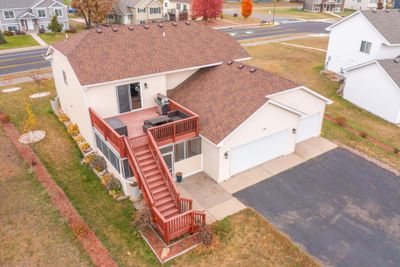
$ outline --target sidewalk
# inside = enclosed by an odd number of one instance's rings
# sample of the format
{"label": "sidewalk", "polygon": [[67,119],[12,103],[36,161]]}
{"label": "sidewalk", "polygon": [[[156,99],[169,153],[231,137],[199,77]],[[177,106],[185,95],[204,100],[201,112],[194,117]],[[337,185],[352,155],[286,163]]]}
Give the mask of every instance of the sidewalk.
{"label": "sidewalk", "polygon": [[10,49],[0,50],[0,55],[15,53],[24,52],[39,50],[44,49],[48,47],[47,45],[45,46],[37,45],[39,46],[33,46],[21,48]]}
{"label": "sidewalk", "polygon": [[[33,78],[29,76],[31,72],[32,71],[27,71],[27,76],[16,78],[8,80],[0,81],[0,87],[4,86],[8,86],[22,83],[31,82],[33,81]],[[49,73],[46,73],[37,75],[37,78],[41,79],[45,79],[52,78],[53,76],[51,71],[49,68]]]}
{"label": "sidewalk", "polygon": [[326,35],[307,34],[297,35],[292,36],[282,37],[279,38],[279,35],[277,38],[262,40],[260,40],[252,42],[241,43],[241,46],[246,47],[248,47],[262,45],[273,43],[277,43],[294,40],[301,39],[309,38],[314,37],[326,37]]}
{"label": "sidewalk", "polygon": [[33,39],[38,42],[40,46],[46,47],[48,46],[47,43],[42,40],[36,33],[32,32],[28,32],[27,34],[31,35]]}

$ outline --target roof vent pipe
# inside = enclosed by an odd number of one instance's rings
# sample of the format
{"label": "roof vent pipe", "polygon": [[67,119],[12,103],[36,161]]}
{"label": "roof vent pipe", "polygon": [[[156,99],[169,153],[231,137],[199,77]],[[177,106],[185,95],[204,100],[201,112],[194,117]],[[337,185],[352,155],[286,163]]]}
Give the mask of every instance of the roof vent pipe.
{"label": "roof vent pipe", "polygon": [[238,67],[239,69],[243,69],[244,67],[244,65],[243,64],[239,64]]}
{"label": "roof vent pipe", "polygon": [[117,27],[113,27],[112,30],[114,32],[118,32],[118,28]]}
{"label": "roof vent pipe", "polygon": [[97,27],[96,30],[97,33],[102,33],[102,29],[99,27]]}
{"label": "roof vent pipe", "polygon": [[175,22],[172,22],[172,26],[177,26],[179,25]]}
{"label": "roof vent pipe", "polygon": [[233,63],[233,61],[229,61],[228,60],[227,65],[232,65]]}
{"label": "roof vent pipe", "polygon": [[128,29],[131,31],[134,29],[133,26],[129,26]]}
{"label": "roof vent pipe", "polygon": [[190,25],[192,23],[189,21],[184,22],[187,24],[185,25]]}
{"label": "roof vent pipe", "polygon": [[163,24],[162,23],[158,23],[158,26],[161,28],[163,28]]}
{"label": "roof vent pipe", "polygon": [[249,71],[252,73],[256,72],[257,69],[255,68],[251,68]]}
{"label": "roof vent pipe", "polygon": [[149,29],[149,26],[147,25],[142,26],[145,28],[143,29]]}

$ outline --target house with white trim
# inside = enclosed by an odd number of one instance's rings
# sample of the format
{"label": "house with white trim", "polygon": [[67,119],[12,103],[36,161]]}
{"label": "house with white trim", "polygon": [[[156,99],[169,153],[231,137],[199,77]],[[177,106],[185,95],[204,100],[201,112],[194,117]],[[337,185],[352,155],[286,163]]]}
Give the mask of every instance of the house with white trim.
{"label": "house with white trim", "polygon": [[157,0],[118,0],[114,3],[112,11],[106,16],[106,22],[110,24],[122,24],[126,25],[131,24],[145,24],[151,22],[157,22],[163,20],[163,7],[161,2]]}
{"label": "house with white trim", "polygon": [[63,30],[69,29],[67,7],[62,0],[22,0],[18,1],[14,0],[0,0],[0,31],[10,31],[15,33],[17,31],[37,31],[41,29],[46,31],[49,24],[53,16],[57,16],[58,22],[63,26]]}
{"label": "house with white trim", "polygon": [[344,98],[372,113],[388,121],[396,124],[400,123],[400,92],[398,89],[398,74],[400,66],[397,62],[400,55],[400,28],[394,25],[400,25],[400,12],[393,10],[370,10],[368,11],[358,11],[334,24],[327,28],[330,32],[329,42],[325,64],[325,68],[330,71],[337,73],[345,77],[345,82],[343,93]]}
{"label": "house with white trim", "polygon": [[[79,128],[82,135],[98,153],[106,159],[109,170],[120,180],[127,195],[131,194],[133,180],[137,182],[144,198],[151,208],[155,227],[167,242],[191,229],[205,219],[204,214],[191,210],[191,201],[180,197],[175,185],[175,177],[178,172],[184,177],[203,171],[218,183],[226,180],[237,174],[270,160],[294,152],[298,143],[320,135],[325,108],[331,101],[306,87],[284,78],[243,63],[249,56],[242,46],[230,36],[204,25],[187,21],[159,23],[148,25],[102,27],[86,31],[50,47],[46,57],[51,62],[58,98],[61,108]],[[191,220],[193,226],[185,228]]]}

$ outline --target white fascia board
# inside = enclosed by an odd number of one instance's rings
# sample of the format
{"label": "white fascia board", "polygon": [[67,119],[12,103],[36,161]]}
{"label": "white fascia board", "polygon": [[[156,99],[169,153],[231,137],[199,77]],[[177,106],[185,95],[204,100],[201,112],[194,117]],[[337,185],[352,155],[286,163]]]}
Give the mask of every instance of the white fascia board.
{"label": "white fascia board", "polygon": [[358,64],[354,66],[344,69],[345,72],[349,72],[371,64],[376,63],[378,62],[375,60],[370,60],[372,61],[363,62],[365,63]]}
{"label": "white fascia board", "polygon": [[303,117],[307,115],[307,114],[303,112],[296,109],[290,107],[284,104],[279,102],[272,99],[270,99],[266,102],[272,104],[283,109],[300,116],[301,117]]}
{"label": "white fascia board", "polygon": [[335,27],[341,23],[348,20],[349,19],[361,13],[360,11],[357,11],[352,14],[340,20],[326,28],[325,30],[330,31],[331,31],[331,29]]}
{"label": "white fascia board", "polygon": [[317,97],[318,98],[322,99],[328,105],[333,103],[333,101],[323,96],[308,88],[304,86],[300,86],[298,87],[297,87],[280,92],[268,95],[266,96],[269,98],[271,98],[275,96],[281,95],[294,91],[299,90],[303,90]]}

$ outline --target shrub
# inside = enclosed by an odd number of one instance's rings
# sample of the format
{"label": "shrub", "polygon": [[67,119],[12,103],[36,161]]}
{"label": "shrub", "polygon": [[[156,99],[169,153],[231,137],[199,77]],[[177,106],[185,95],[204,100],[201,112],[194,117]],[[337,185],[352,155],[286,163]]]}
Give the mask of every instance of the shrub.
{"label": "shrub", "polygon": [[132,215],[132,226],[135,227],[140,230],[145,229],[145,227],[151,223],[152,216],[151,215],[150,209],[146,206],[145,206]]}
{"label": "shrub", "polygon": [[4,113],[0,112],[0,122],[6,123],[10,122],[10,118],[9,115]]}
{"label": "shrub", "polygon": [[73,135],[77,135],[79,133],[79,129],[77,125],[78,124],[72,124],[68,126],[68,130],[67,128],[69,134]]}
{"label": "shrub", "polygon": [[114,176],[110,173],[108,173],[104,174],[101,178],[101,182],[103,186],[106,186]]}
{"label": "shrub", "polygon": [[122,190],[122,186],[119,180],[116,178],[112,176],[111,178],[106,185],[106,190],[109,191],[113,191],[120,192]]}
{"label": "shrub", "polygon": [[94,155],[91,161],[90,166],[94,169],[99,172],[101,172],[107,169],[107,165],[105,159],[99,155],[95,154]]}
{"label": "shrub", "polygon": [[40,27],[39,32],[39,34],[42,34],[46,32],[46,30],[45,29],[41,29]]}
{"label": "shrub", "polygon": [[226,218],[213,225],[213,230],[214,232],[219,238],[222,242],[226,242],[230,240],[231,239],[233,234],[231,225],[228,219]]}
{"label": "shrub", "polygon": [[344,127],[347,123],[347,119],[343,117],[338,117],[336,120],[337,125],[342,126],[340,127]]}
{"label": "shrub", "polygon": [[5,31],[3,32],[4,36],[12,36],[15,34],[13,32],[9,31]]}
{"label": "shrub", "polygon": [[367,133],[363,131],[364,132],[360,132],[359,135],[364,138],[367,138],[368,136],[368,134]]}
{"label": "shrub", "polygon": [[239,14],[235,13],[234,12],[233,17],[238,17],[238,15]]}
{"label": "shrub", "polygon": [[6,41],[2,32],[1,30],[0,32],[0,44],[4,44],[8,42]]}
{"label": "shrub", "polygon": [[85,143],[80,144],[80,148],[84,151],[86,152],[87,151],[91,148],[89,144],[90,143],[85,142]]}
{"label": "shrub", "polygon": [[85,138],[84,140],[83,136],[79,135],[75,135],[77,136],[74,136],[74,140],[79,143],[86,143]]}
{"label": "shrub", "polygon": [[213,243],[213,242],[216,238],[216,236],[213,231],[210,227],[204,226],[199,229],[199,235],[201,243],[206,247],[210,247]]}
{"label": "shrub", "polygon": [[25,35],[26,33],[24,31],[18,30],[14,33],[17,35]]}
{"label": "shrub", "polygon": [[400,153],[400,149],[396,148],[394,148],[393,151],[393,153],[397,155],[398,154]]}
{"label": "shrub", "polygon": [[62,25],[58,22],[57,17],[58,16],[53,16],[49,25],[48,24],[48,29],[52,31],[53,33],[57,33],[62,31]]}
{"label": "shrub", "polygon": [[96,153],[92,153],[90,154],[85,157],[83,161],[85,161],[83,162],[91,166],[93,161],[97,154]]}
{"label": "shrub", "polygon": [[59,120],[62,122],[66,122],[70,120],[70,119],[66,114],[60,113],[62,114],[58,115]]}
{"label": "shrub", "polygon": [[77,29],[73,27],[68,28],[70,29],[65,30],[65,33],[77,33]]}
{"label": "shrub", "polygon": [[221,12],[220,17],[221,20],[222,18],[223,20],[224,16]]}

